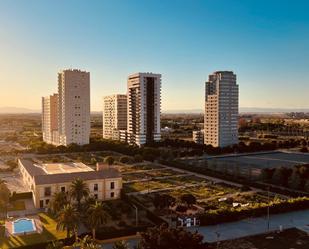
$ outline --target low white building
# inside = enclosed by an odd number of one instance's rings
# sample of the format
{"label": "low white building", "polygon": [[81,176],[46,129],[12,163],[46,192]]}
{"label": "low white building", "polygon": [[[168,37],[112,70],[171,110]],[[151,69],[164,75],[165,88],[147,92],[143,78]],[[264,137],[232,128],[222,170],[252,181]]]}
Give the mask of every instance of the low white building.
{"label": "low white building", "polygon": [[192,138],[193,142],[197,143],[198,144],[204,144],[204,132],[203,130],[199,130],[197,131],[193,131],[192,134]]}
{"label": "low white building", "polygon": [[101,201],[120,198],[122,186],[122,178],[118,170],[102,164],[98,164],[96,171],[82,163],[55,163],[41,164],[33,163],[31,160],[19,159],[18,162],[19,168],[25,185],[33,194],[33,201],[36,208],[42,208],[47,207],[54,193],[62,191],[63,192],[68,192],[72,181],[78,178],[82,179],[88,186],[90,195]]}

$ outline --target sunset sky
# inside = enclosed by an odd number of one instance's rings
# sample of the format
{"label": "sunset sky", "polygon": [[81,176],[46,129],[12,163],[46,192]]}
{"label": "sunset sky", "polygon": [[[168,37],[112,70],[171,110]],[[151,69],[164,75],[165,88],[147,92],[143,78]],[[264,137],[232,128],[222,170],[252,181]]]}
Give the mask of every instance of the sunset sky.
{"label": "sunset sky", "polygon": [[103,96],[116,93],[125,93],[127,76],[135,72],[153,72],[162,74],[162,110],[203,109],[204,83],[210,73],[216,70],[233,70],[237,75],[240,88],[240,107],[258,107],[309,108],[309,1],[261,0],[206,0],[202,1],[182,0],[125,0],[95,1],[58,0],[42,1],[32,0],[22,1],[0,0],[0,107],[10,106],[40,109],[41,97],[57,91],[57,71],[67,68],[79,68],[91,72],[91,105],[93,111],[101,110]]}

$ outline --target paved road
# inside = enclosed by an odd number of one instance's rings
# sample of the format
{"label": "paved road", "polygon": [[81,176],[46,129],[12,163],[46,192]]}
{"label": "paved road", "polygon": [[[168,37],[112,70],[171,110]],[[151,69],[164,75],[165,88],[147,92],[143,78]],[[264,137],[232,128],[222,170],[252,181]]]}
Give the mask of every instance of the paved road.
{"label": "paved road", "polygon": [[[219,235],[219,240],[225,240],[238,238],[267,232],[267,220],[264,216],[263,218],[256,218],[243,220],[235,222],[220,224],[221,225],[203,227],[195,228],[189,230],[196,230],[204,236],[204,240],[208,242],[213,242],[217,241],[217,232]],[[284,229],[296,227],[305,231],[309,231],[309,210],[302,210],[304,211],[299,211],[274,215],[270,215],[270,230],[272,231],[279,230],[280,225]]]}
{"label": "paved road", "polygon": [[[235,222],[225,223],[219,225],[191,228],[188,229],[195,232],[196,230],[204,236],[204,242],[215,242],[218,238],[217,234],[219,234],[219,240],[225,240],[234,239],[242,237],[260,234],[267,232],[267,221],[264,216],[264,218],[260,218],[248,219]],[[283,229],[291,228],[292,227],[296,227],[308,233],[309,235],[309,209],[307,210],[299,211],[281,214],[275,215],[270,215],[270,231],[279,230],[279,226],[282,226]],[[137,243],[138,239],[131,239],[128,242],[132,249]],[[112,249],[112,244],[105,244],[103,248],[106,249]]]}

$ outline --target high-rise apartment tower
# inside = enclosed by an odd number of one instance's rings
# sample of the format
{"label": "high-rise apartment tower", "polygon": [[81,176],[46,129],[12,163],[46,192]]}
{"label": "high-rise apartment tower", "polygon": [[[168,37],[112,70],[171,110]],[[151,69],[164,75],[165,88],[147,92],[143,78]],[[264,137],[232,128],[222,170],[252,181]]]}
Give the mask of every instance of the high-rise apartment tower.
{"label": "high-rise apartment tower", "polygon": [[42,97],[42,132],[43,140],[47,143],[53,144],[57,145],[59,141],[58,140],[58,94],[54,94],[46,97]]}
{"label": "high-rise apartment tower", "polygon": [[120,140],[120,136],[119,131],[122,130],[127,130],[127,95],[123,94],[114,94],[116,95],[112,95],[104,97],[103,102],[103,138],[108,139]]}
{"label": "high-rise apartment tower", "polygon": [[60,144],[65,146],[74,143],[80,145],[89,144],[90,130],[90,74],[91,73],[75,69],[73,70],[64,70],[58,73],[58,83],[59,105],[59,115],[58,124]]}
{"label": "high-rise apartment tower", "polygon": [[58,94],[42,98],[42,121],[43,141],[56,145],[62,145],[66,146],[74,143],[80,145],[88,144],[90,135],[90,73],[75,69],[73,70],[64,70],[58,73]]}
{"label": "high-rise apartment tower", "polygon": [[212,145],[215,147],[224,147],[236,144],[238,143],[238,107],[239,99],[238,101],[239,89],[236,80],[236,75],[231,71],[217,71],[210,75],[208,80],[205,85],[205,104],[204,127],[204,143]]}
{"label": "high-rise apartment tower", "polygon": [[128,117],[127,128],[128,142],[132,144],[137,144],[138,146],[160,140],[161,138],[160,130],[161,100],[161,74],[145,73],[136,73],[128,77],[127,93],[128,99]]}

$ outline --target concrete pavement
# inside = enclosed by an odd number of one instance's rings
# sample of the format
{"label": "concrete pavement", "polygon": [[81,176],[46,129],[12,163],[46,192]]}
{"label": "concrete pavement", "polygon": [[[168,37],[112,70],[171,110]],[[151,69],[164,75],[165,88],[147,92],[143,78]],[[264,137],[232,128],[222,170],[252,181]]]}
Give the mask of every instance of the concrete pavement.
{"label": "concrete pavement", "polygon": [[[201,227],[192,228],[188,229],[192,231],[197,231],[203,235],[205,242],[214,242],[218,240],[228,240],[248,236],[265,233],[268,231],[268,223],[266,217],[261,217],[259,218],[255,218],[247,219],[235,222],[225,223],[217,225]],[[280,225],[284,229],[296,227],[306,232],[309,230],[309,210],[303,210],[299,211],[286,213],[274,215],[270,215],[270,231],[275,231],[280,229]]]}
{"label": "concrete pavement", "polygon": [[[193,231],[197,231],[203,235],[205,242],[212,242],[234,239],[249,236],[266,233],[268,225],[267,219],[264,217],[257,218],[247,219],[239,221],[227,223],[211,226],[188,228],[188,230]],[[270,215],[270,231],[275,231],[280,229],[280,225],[284,229],[295,227],[304,231],[309,234],[309,209],[307,210],[299,211],[280,214],[274,215]],[[127,241],[132,248],[138,243],[138,239],[132,238]],[[102,244],[104,249],[112,249],[113,243]]]}

